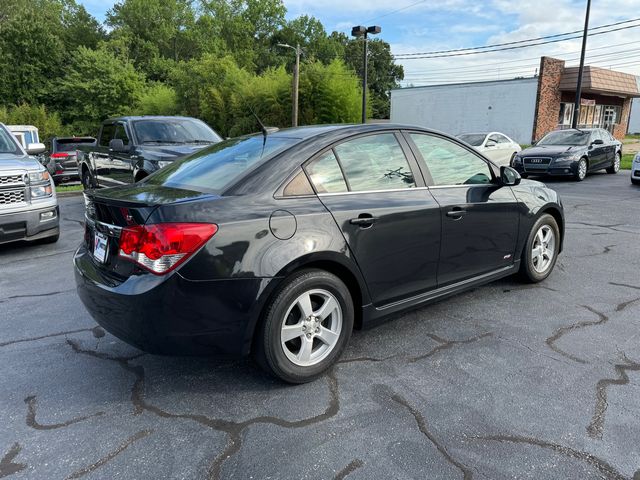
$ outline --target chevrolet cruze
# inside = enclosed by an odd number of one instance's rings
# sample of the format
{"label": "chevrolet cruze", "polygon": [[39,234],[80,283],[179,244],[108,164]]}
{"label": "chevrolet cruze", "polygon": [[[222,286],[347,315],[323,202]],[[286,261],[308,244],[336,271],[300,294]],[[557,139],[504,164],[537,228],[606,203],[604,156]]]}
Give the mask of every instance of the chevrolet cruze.
{"label": "chevrolet cruze", "polygon": [[563,247],[564,226],[563,207],[556,193],[539,182],[524,180],[511,167],[498,168],[471,147],[452,137],[424,129],[394,125],[304,127],[226,140],[165,168],[134,185],[85,192],[86,214],[85,238],[74,257],[78,293],[89,312],[107,331],[144,350],[157,353],[254,355],[261,366],[287,382],[298,383],[313,380],[338,360],[354,329],[496,279],[518,273],[527,281],[540,282],[550,274]]}

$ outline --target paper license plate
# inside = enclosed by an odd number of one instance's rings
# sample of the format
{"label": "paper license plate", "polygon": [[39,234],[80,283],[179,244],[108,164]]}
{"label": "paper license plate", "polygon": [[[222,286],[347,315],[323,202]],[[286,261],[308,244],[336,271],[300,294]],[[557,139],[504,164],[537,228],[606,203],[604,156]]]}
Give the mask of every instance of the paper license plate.
{"label": "paper license plate", "polygon": [[95,232],[94,241],[94,247],[93,252],[94,258],[99,262],[103,264],[106,260],[108,249],[108,237],[100,232]]}

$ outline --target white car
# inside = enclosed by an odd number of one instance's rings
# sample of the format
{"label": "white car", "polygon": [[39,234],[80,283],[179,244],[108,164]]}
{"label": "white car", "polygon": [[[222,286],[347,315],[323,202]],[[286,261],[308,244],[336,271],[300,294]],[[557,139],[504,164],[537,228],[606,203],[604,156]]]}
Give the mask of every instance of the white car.
{"label": "white car", "polygon": [[640,185],[640,152],[638,152],[634,157],[631,168],[631,182],[635,185]]}
{"label": "white car", "polygon": [[465,142],[491,160],[499,166],[505,165],[509,166],[514,156],[522,150],[520,145],[501,132],[489,132],[487,133],[468,133],[459,135],[456,137]]}

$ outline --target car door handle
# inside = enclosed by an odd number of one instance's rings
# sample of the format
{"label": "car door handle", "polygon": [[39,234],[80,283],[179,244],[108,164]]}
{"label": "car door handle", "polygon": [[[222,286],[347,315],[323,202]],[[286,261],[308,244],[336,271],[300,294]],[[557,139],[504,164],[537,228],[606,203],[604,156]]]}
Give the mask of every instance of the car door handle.
{"label": "car door handle", "polygon": [[371,227],[377,220],[377,218],[369,214],[362,214],[358,216],[360,217],[349,219],[349,223],[353,225],[357,225],[366,228]]}
{"label": "car door handle", "polygon": [[446,213],[446,216],[451,218],[458,219],[460,218],[467,213],[467,211],[458,207],[454,207],[452,210]]}

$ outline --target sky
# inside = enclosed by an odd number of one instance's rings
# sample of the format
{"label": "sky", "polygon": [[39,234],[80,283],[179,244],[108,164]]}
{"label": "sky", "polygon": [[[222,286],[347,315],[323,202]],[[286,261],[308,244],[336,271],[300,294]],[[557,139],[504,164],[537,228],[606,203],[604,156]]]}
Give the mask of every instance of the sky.
{"label": "sky", "polygon": [[[584,25],[586,0],[397,0],[284,0],[289,20],[305,13],[314,16],[323,22],[327,31],[337,30],[349,34],[353,25],[379,25],[383,30],[378,37],[390,43],[393,55],[407,54],[464,48],[509,42],[581,30]],[[577,66],[580,54],[581,38],[568,41],[491,53],[427,59],[396,59],[405,69],[404,86],[502,79],[534,75],[537,71],[540,56],[545,55],[567,60],[567,66]],[[640,75],[640,11],[637,0],[597,0],[592,2],[590,24],[592,28],[637,18],[638,21],[597,30],[593,33],[623,27],[635,27],[588,37],[587,64]],[[79,0],[97,18],[102,21],[106,12],[113,4],[113,0]]]}

